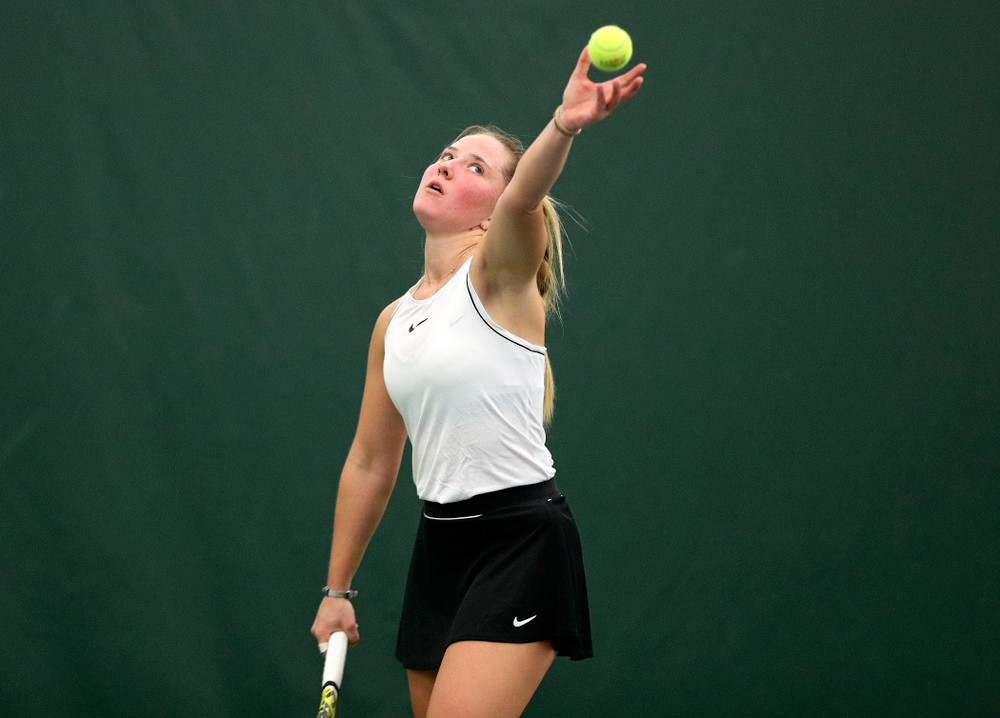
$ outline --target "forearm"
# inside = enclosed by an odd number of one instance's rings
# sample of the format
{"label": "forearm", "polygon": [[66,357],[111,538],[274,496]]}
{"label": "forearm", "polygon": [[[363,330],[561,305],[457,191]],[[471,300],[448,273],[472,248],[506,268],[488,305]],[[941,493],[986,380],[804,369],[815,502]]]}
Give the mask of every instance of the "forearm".
{"label": "forearm", "polygon": [[600,83],[591,82],[587,75],[590,64],[588,51],[584,49],[578,59],[577,65],[562,95],[562,103],[553,118],[524,154],[509,187],[502,198],[515,211],[531,211],[538,207],[561,173],[575,133],[607,117],[617,106],[633,97],[642,84],[645,64],[639,63],[628,72]]}
{"label": "forearm", "polygon": [[349,457],[341,474],[335,510],[333,537],[326,584],[332,589],[347,590],[360,564],[366,549],[384,513],[395,482],[395,476],[379,475],[366,469],[355,462]]}
{"label": "forearm", "polygon": [[521,159],[510,184],[504,194],[503,201],[511,208],[516,207],[526,212],[535,210],[552,188],[562,171],[570,150],[573,138],[561,132],[556,128],[554,120],[550,120],[543,130],[527,149]]}

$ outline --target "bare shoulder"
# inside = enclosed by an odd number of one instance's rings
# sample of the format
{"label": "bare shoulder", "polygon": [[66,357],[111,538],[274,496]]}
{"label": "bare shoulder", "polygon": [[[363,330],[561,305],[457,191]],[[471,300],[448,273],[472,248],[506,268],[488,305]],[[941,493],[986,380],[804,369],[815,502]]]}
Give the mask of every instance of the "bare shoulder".
{"label": "bare shoulder", "polygon": [[390,321],[398,305],[403,297],[399,297],[384,308],[379,315],[374,328],[373,338],[379,338],[383,340]]}

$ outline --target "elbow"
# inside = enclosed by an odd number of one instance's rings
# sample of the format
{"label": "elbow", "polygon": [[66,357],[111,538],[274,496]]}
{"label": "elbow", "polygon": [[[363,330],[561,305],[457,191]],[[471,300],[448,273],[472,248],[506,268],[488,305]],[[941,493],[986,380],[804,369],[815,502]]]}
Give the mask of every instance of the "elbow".
{"label": "elbow", "polygon": [[513,218],[522,218],[529,221],[535,214],[541,216],[543,210],[542,205],[545,195],[538,197],[528,193],[518,191],[516,187],[509,186],[498,200],[494,211],[495,215],[504,215]]}
{"label": "elbow", "polygon": [[364,485],[378,492],[387,494],[391,493],[397,479],[402,457],[388,456],[381,452],[368,452],[356,446],[349,452],[344,468],[341,480]]}

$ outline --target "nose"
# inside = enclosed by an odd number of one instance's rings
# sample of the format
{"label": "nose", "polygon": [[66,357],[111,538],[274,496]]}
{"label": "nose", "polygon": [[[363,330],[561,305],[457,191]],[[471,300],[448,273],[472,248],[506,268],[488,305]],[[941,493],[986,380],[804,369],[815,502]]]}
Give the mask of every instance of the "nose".
{"label": "nose", "polygon": [[452,171],[450,165],[451,160],[441,160],[438,164],[438,174],[450,179],[452,175]]}

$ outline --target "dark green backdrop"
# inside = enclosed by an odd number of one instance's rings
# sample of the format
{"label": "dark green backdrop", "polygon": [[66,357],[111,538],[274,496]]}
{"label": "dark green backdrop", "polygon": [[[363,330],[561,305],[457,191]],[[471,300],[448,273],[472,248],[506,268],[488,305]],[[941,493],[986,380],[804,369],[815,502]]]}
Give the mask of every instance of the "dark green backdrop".
{"label": "dark green backdrop", "polygon": [[[49,716],[66,701],[77,716],[309,716],[315,709],[321,664],[308,631],[324,576],[336,479],[354,428],[370,327],[379,311],[419,275],[421,235],[408,207],[422,168],[466,124],[492,121],[531,139],[547,121],[588,32],[609,21],[626,26],[649,69],[641,95],[608,122],[583,132],[555,193],[581,213],[587,228],[572,226],[565,318],[548,332],[560,395],[550,443],[585,539],[598,658],[581,664],[556,663],[528,715],[967,715],[1000,713],[1000,491],[998,113],[997,3],[728,1],[675,2],[361,3],[0,1],[0,379],[0,713],[12,716]],[[350,655],[344,717],[405,715],[405,678],[392,657],[401,587],[417,510],[408,465],[357,581],[363,641]]]}

